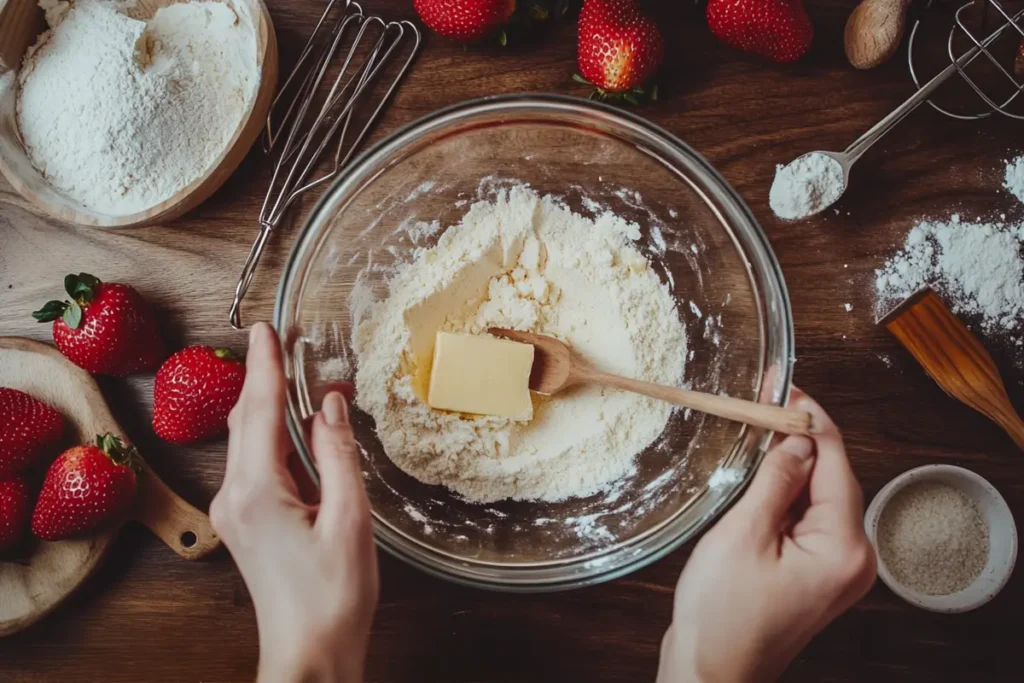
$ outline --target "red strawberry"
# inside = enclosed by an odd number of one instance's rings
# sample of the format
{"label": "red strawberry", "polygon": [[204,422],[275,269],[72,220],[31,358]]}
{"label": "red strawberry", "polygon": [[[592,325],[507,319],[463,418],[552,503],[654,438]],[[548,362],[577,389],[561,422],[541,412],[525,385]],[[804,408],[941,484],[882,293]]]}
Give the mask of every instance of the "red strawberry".
{"label": "red strawberry", "polygon": [[1015,60],[1014,71],[1016,76],[1024,78],[1024,37],[1019,44],[1018,51]]}
{"label": "red strawberry", "polygon": [[477,41],[508,23],[516,7],[516,0],[414,0],[414,7],[424,23],[437,34],[452,40],[468,43]]}
{"label": "red strawberry", "polygon": [[179,444],[216,437],[227,432],[227,417],[239,398],[245,378],[245,365],[228,350],[202,346],[192,346],[173,354],[162,366],[156,376],[154,391],[154,408],[153,427],[157,435],[169,442]]}
{"label": "red strawberry", "polygon": [[36,536],[45,540],[54,541],[86,533],[121,517],[126,513],[134,498],[137,483],[136,470],[138,463],[135,447],[123,445],[122,440],[110,433],[97,437],[96,445],[85,445],[72,448],[59,455],[47,473],[32,516],[31,529]]}
{"label": "red strawberry", "polygon": [[48,449],[56,446],[63,433],[63,419],[60,413],[23,392],[9,388],[0,387],[0,480],[32,466],[46,455]]}
{"label": "red strawberry", "polygon": [[578,52],[578,66],[584,80],[599,88],[592,96],[604,99],[610,94],[619,94],[628,101],[636,102],[635,94],[643,95],[642,86],[650,79],[661,65],[664,55],[664,44],[662,36],[654,22],[642,14],[635,0],[585,0],[579,17]]}
{"label": "red strawberry", "polygon": [[707,7],[707,17],[710,30],[718,39],[735,48],[762,56],[779,63],[794,62],[809,50],[813,36],[813,26],[800,0],[709,0]]}
{"label": "red strawberry", "polygon": [[22,477],[16,477],[6,480],[0,480],[0,554],[11,550],[19,545],[27,530],[32,508],[31,493],[28,481]]}
{"label": "red strawberry", "polygon": [[115,283],[104,283],[91,275],[83,273],[78,275],[70,274],[65,279],[65,287],[71,301],[51,301],[32,315],[40,322],[53,322],[53,335],[57,348],[74,363],[91,373],[121,376],[154,369],[165,355],[165,349],[156,327],[151,306],[132,286]]}

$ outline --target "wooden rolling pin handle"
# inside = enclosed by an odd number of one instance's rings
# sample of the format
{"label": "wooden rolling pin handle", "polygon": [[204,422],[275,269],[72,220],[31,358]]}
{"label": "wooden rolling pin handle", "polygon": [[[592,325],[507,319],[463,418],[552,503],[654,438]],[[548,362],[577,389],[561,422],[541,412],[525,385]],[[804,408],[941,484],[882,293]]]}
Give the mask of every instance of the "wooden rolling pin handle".
{"label": "wooden rolling pin handle", "polygon": [[221,540],[212,527],[208,516],[185,501],[170,489],[145,462],[139,477],[139,485],[134,518],[146,526],[180,556],[189,560],[202,559],[221,545]]}
{"label": "wooden rolling pin handle", "polygon": [[639,393],[653,398],[739,422],[785,434],[810,436],[814,433],[812,416],[804,411],[759,403],[722,395],[709,394],[644,382],[601,372],[587,367],[580,378],[589,381]]}
{"label": "wooden rolling pin handle", "polygon": [[853,11],[847,21],[844,33],[844,48],[849,61],[856,69],[867,69],[877,67],[890,59],[898,49],[904,33],[906,21],[906,13],[911,0],[863,0]]}

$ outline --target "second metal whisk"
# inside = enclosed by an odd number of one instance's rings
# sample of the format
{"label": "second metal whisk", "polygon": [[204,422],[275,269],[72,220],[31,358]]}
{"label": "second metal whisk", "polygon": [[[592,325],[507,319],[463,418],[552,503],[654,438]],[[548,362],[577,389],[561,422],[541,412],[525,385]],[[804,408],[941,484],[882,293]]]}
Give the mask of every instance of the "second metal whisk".
{"label": "second metal whisk", "polygon": [[[269,154],[276,155],[270,185],[259,215],[260,230],[243,267],[229,315],[230,324],[237,329],[242,327],[240,308],[270,236],[290,206],[305,192],[334,178],[351,158],[381,114],[386,104],[417,56],[422,38],[419,29],[410,21],[388,22],[376,16],[366,16],[360,5],[350,0],[329,0],[294,68],[272,103],[265,130],[264,149]],[[405,60],[374,104],[375,80],[392,60],[399,59],[404,54]],[[357,110],[369,111],[365,122],[352,138],[349,129]],[[333,149],[333,157],[322,175],[313,177],[328,149]],[[361,46],[369,46],[364,58],[358,55]],[[329,74],[336,63],[339,71],[332,79]]]}

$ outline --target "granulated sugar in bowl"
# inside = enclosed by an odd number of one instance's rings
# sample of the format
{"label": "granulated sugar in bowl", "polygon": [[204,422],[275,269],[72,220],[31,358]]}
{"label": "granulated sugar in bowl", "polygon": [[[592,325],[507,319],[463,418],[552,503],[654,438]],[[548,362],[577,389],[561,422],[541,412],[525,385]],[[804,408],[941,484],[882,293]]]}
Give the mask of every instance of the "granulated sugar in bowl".
{"label": "granulated sugar in bowl", "polygon": [[865,519],[866,529],[877,551],[880,578],[900,597],[924,609],[942,612],[961,612],[973,609],[991,600],[1004,586],[1013,570],[1017,549],[1016,529],[1010,510],[998,492],[980,476],[962,468],[943,465],[931,465],[906,472],[883,488],[869,506]]}

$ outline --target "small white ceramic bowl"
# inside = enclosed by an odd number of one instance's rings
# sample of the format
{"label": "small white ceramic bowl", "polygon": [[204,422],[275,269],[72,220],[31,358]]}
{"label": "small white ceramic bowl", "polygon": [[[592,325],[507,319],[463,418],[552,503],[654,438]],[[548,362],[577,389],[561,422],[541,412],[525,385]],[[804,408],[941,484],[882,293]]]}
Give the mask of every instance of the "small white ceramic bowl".
{"label": "small white ceramic bowl", "polygon": [[[864,527],[876,553],[879,578],[896,594],[911,604],[929,611],[945,613],[959,613],[973,610],[992,600],[1006,585],[1014,569],[1018,547],[1017,529],[1012,514],[1005,500],[989,482],[974,472],[958,467],[946,465],[927,465],[907,471],[890,481],[875,497],[866,511]],[[897,493],[911,484],[924,481],[945,484],[956,488],[974,502],[988,526],[990,546],[987,564],[975,581],[959,592],[948,595],[926,595],[899,583],[886,566],[878,550],[877,539],[877,528],[883,510]]]}

